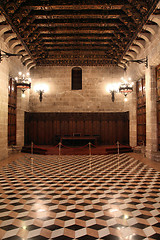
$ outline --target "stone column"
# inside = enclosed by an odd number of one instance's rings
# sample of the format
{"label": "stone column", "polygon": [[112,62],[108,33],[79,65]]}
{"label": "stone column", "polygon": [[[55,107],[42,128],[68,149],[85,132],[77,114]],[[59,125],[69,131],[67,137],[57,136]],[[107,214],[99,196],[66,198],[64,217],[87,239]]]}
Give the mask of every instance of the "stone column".
{"label": "stone column", "polygon": [[24,122],[25,118],[24,120],[25,111],[28,111],[29,97],[29,90],[26,90],[25,93],[25,98],[22,98],[21,94],[21,90],[18,89],[17,94],[17,113],[16,130],[17,128],[16,133],[16,143],[17,147],[22,148],[20,147],[24,146]]}
{"label": "stone column", "polygon": [[0,161],[8,157],[8,77],[9,75],[8,70],[8,66],[6,61],[3,61],[0,65]]}
{"label": "stone column", "polygon": [[136,87],[134,84],[134,90],[132,94],[131,95],[130,107],[129,116],[129,122],[130,120],[129,129],[129,137],[130,143],[129,143],[131,147],[133,147],[137,146],[137,100],[136,91]]}
{"label": "stone column", "polygon": [[157,145],[158,141],[157,132],[157,115],[156,96],[156,74],[155,67],[149,66],[146,70],[145,74],[146,86],[146,157],[150,159],[152,159],[153,155],[153,153],[157,152]]}

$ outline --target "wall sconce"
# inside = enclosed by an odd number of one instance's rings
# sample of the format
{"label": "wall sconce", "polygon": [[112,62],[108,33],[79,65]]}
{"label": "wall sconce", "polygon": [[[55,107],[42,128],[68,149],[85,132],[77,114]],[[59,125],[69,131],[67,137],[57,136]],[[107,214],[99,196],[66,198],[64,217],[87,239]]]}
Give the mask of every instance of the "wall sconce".
{"label": "wall sconce", "polygon": [[35,91],[35,92],[39,93],[39,98],[40,102],[42,102],[43,94],[44,93],[48,91],[48,86],[44,84],[40,84],[36,85],[34,89]]}
{"label": "wall sconce", "polygon": [[26,90],[22,89],[22,95],[21,93],[22,98],[25,98],[25,91]]}
{"label": "wall sconce", "polygon": [[[146,68],[148,68],[148,56],[146,56],[146,57],[142,59],[130,60],[125,60],[125,62],[126,64],[132,62],[140,64],[144,63]],[[127,66],[125,64],[124,70],[127,70]]]}
{"label": "wall sconce", "polygon": [[115,92],[116,94],[119,90],[119,84],[109,84],[106,88],[107,92],[111,93],[111,98],[113,103],[115,99]]}
{"label": "wall sconce", "polygon": [[23,57],[23,55],[21,54],[15,54],[6,52],[0,49],[0,64],[2,62],[3,58],[8,58],[14,56],[19,56]]}
{"label": "wall sconce", "polygon": [[29,72],[25,73],[27,74],[22,74],[22,72],[19,72],[18,75],[18,77],[15,77],[16,85],[17,88],[21,89],[22,93],[22,97],[24,98],[25,96],[25,92],[26,90],[31,88],[31,80]]}
{"label": "wall sconce", "polygon": [[125,99],[123,100],[126,101],[127,101],[127,97],[128,93],[132,93],[133,91],[133,87],[134,83],[132,82],[128,82],[131,81],[131,77],[130,79],[129,77],[127,82],[124,78],[120,78],[123,80],[123,84],[122,82],[119,87],[119,92],[123,94],[124,94]]}
{"label": "wall sconce", "polygon": [[146,68],[148,68],[148,58],[146,55],[146,58],[134,60],[129,60],[126,62],[134,62],[140,64],[144,63]]}

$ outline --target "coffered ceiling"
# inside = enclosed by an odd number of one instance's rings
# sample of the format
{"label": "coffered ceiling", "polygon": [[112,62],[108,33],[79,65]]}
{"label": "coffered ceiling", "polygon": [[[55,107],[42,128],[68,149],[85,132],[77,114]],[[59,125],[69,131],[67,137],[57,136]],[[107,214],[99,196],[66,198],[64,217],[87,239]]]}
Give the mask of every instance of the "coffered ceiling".
{"label": "coffered ceiling", "polygon": [[4,33],[8,34],[14,31],[16,36],[12,41],[18,39],[25,48],[32,59],[37,65],[98,65],[119,64],[131,45],[133,49],[136,44],[132,42],[141,39],[138,33],[145,34],[149,31],[142,28],[145,24],[154,26],[156,23],[148,19],[152,13],[156,14],[160,13],[156,6],[159,1],[155,0],[87,0],[77,0],[73,1],[67,0],[56,0],[52,1],[46,0],[4,0],[0,4],[1,8],[1,12],[5,17],[5,21],[0,23],[1,25],[8,24],[13,28]]}

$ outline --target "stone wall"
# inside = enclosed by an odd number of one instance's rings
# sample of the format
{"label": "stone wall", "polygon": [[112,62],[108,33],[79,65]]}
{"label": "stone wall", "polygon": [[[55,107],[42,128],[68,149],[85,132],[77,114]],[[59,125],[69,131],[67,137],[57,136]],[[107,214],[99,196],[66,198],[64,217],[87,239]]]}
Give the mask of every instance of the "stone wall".
{"label": "stone wall", "polygon": [[0,160],[6,158],[8,155],[8,75],[9,71],[8,66],[5,60],[4,61],[0,63]]}
{"label": "stone wall", "polygon": [[[134,87],[134,93],[128,96],[128,102],[124,102],[124,96],[119,93],[115,93],[115,102],[112,102],[111,98],[111,94],[106,92],[106,87],[108,84],[121,82],[120,78],[124,75],[123,69],[119,67],[108,66],[102,67],[82,67],[82,90],[71,90],[71,73],[72,67],[54,67],[47,66],[45,67],[36,67],[31,69],[32,85],[32,89],[26,93],[26,99],[21,99],[21,92],[18,92],[17,105],[17,145],[22,147],[24,140],[24,111],[39,112],[121,112],[130,111],[130,145],[135,147],[137,140],[136,102],[135,87]],[[8,80],[9,76],[15,77],[19,71],[26,71],[26,68],[21,63],[20,59],[17,57],[7,59],[3,59],[0,65],[0,88],[1,92],[0,97],[0,160],[5,158],[8,154],[8,141],[7,137],[8,133]],[[160,49],[159,45],[160,35],[160,28],[157,28],[157,30],[145,44],[137,56],[138,59],[148,56],[149,60],[149,66],[154,67],[160,64]],[[137,63],[133,63],[128,66],[127,72],[128,76],[131,76],[134,82],[144,75],[146,70],[144,64],[138,65]],[[153,118],[149,113],[153,113],[152,105],[156,100],[151,92],[151,96],[152,104],[149,98],[147,107],[150,129],[150,136],[155,125],[156,114],[154,110],[154,124],[152,120]],[[39,102],[39,95],[34,90],[34,86],[40,83],[44,83],[48,85],[49,91],[43,94],[43,101]],[[155,135],[154,139],[150,139],[147,133],[147,145],[148,152],[155,151],[156,150],[155,146],[157,140]],[[3,35],[0,39],[0,48],[6,51],[10,51],[8,43],[4,43],[4,39]],[[153,151],[149,147],[150,145],[154,146]],[[154,80],[155,76],[147,78]],[[148,75],[146,72],[146,78]]]}
{"label": "stone wall", "polygon": [[[30,100],[29,107],[30,111],[35,112],[120,112],[128,110],[127,104],[124,103],[124,97],[122,94],[118,93],[115,94],[115,102],[112,102],[111,98],[111,94],[106,91],[106,87],[108,84],[120,82],[123,75],[123,70],[119,67],[82,67],[82,90],[71,90],[71,75],[72,67],[51,67],[37,67],[31,71],[32,83],[32,88],[30,92]],[[34,90],[35,85],[40,84],[46,83],[49,89],[49,91],[43,94],[43,99],[41,103],[39,100],[39,95]]]}
{"label": "stone wall", "polygon": [[[129,93],[127,102],[124,101],[124,96],[120,93],[115,93],[115,100],[113,103],[111,99],[111,94],[106,91],[106,87],[110,84],[115,84],[123,81],[121,79],[124,75],[124,70],[119,67],[108,66],[104,67],[82,67],[82,90],[71,90],[71,77],[72,67],[46,67],[37,67],[31,70],[32,84],[32,88],[30,92],[29,111],[34,112],[121,112],[130,111],[130,142],[131,146],[136,146],[136,114],[135,116],[136,109],[136,105],[135,86],[134,89],[134,99]],[[48,92],[44,93],[42,102],[39,101],[39,95],[33,90],[37,84],[43,84],[45,83],[49,88]],[[133,106],[133,101],[134,103],[134,109]]]}
{"label": "stone wall", "polygon": [[[4,60],[0,63],[0,160],[6,158],[8,155],[8,87],[9,71],[9,67],[8,63],[6,59],[2,59]],[[6,49],[6,47],[5,45],[2,37],[0,37],[0,49]]]}
{"label": "stone wall", "polygon": [[157,152],[158,147],[157,128],[157,113],[156,94],[156,72],[154,67],[149,67],[146,72],[146,156],[150,159],[152,159],[152,154],[156,152]]}
{"label": "stone wall", "polygon": [[16,127],[16,143],[18,147],[20,147],[24,146],[24,117],[25,111],[29,111],[29,90],[26,90],[25,93],[25,98],[24,98],[21,96],[22,94],[21,90],[18,90],[17,93],[17,114],[16,118],[17,116]]}
{"label": "stone wall", "polygon": [[[144,47],[140,49],[142,50],[140,52],[137,56],[137,59],[142,59],[146,57],[147,55],[148,59],[148,68],[143,64],[132,63],[128,68],[128,73],[130,76],[134,76],[134,80],[137,80],[142,77],[145,77],[146,83],[146,150],[145,154],[149,159],[153,159],[153,155],[157,152],[157,141],[158,143],[157,134],[157,116],[156,93],[156,78],[155,69],[160,63],[160,27],[156,26],[156,30],[145,43]],[[133,100],[131,104],[133,108],[133,110],[130,115],[130,128],[132,128],[132,131],[130,130],[132,133],[132,136],[130,136],[130,140],[136,143],[137,135],[136,133],[137,129],[137,114],[134,107],[135,105],[135,101],[134,94],[132,95],[133,99]]]}
{"label": "stone wall", "polygon": [[[15,77],[18,73],[18,71],[26,71],[26,69],[22,64],[19,58],[17,57],[12,57],[10,58],[3,58],[0,64],[0,161],[8,157],[8,83],[9,77]],[[20,144],[20,142],[23,142],[24,136],[24,111],[28,110],[28,99],[23,100],[20,98],[18,98],[17,103],[17,143]],[[4,41],[4,37],[2,35],[0,38],[0,49],[2,49],[5,51],[10,52],[10,50],[7,45]]]}

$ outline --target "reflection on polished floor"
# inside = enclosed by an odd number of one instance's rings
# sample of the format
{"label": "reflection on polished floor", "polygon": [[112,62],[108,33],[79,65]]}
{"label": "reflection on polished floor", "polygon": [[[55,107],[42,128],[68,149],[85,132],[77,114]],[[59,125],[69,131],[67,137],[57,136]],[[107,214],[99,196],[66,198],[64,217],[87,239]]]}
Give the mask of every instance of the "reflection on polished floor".
{"label": "reflection on polished floor", "polygon": [[121,240],[160,239],[160,172],[156,169],[137,158],[132,154],[120,154],[120,158],[116,155],[95,155],[91,156],[83,155],[67,155],[63,156],[53,155],[42,156],[40,155],[20,154],[13,157],[2,164],[0,171],[0,239],[10,240],[43,240],[48,239],[67,240],[71,239],[86,240],[98,239],[105,240]]}

